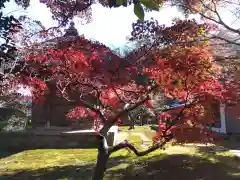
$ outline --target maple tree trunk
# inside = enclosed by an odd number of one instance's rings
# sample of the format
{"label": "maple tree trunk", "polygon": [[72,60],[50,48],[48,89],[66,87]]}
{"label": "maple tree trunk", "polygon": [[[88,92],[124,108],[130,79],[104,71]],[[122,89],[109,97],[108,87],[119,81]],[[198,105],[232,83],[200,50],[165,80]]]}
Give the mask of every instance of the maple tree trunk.
{"label": "maple tree trunk", "polygon": [[158,149],[163,147],[171,138],[164,141],[160,143],[158,143],[152,146],[146,150],[142,151],[140,151],[134,147],[135,146],[125,141],[116,145],[112,147],[108,147],[106,143],[106,139],[107,138],[103,137],[102,138],[100,141],[100,145],[98,149],[98,154],[97,161],[93,175],[92,180],[103,180],[105,172],[107,168],[107,164],[110,154],[111,154],[122,149],[127,148],[132,151],[133,151],[135,155],[139,157],[142,156],[146,155]]}
{"label": "maple tree trunk", "polygon": [[107,164],[109,157],[107,152],[103,150],[101,152],[99,149],[98,154],[97,161],[94,172],[92,179],[93,180],[103,180],[105,171],[106,171],[107,165]]}
{"label": "maple tree trunk", "polygon": [[95,167],[93,175],[92,180],[103,180],[105,171],[106,171],[108,159],[109,159],[108,146],[106,139],[104,136],[99,136],[98,139],[99,137],[99,142],[100,142],[98,150],[97,162]]}

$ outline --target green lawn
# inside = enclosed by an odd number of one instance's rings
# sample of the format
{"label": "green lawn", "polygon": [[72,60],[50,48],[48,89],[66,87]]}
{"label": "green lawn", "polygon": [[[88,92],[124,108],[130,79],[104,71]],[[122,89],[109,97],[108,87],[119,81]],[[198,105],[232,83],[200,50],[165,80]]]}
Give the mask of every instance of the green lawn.
{"label": "green lawn", "polygon": [[[164,150],[159,150],[140,158],[135,157],[135,155],[126,150],[122,150],[113,154],[109,160],[108,167],[105,178],[107,180],[115,180],[119,179],[130,180],[149,180],[153,179],[172,180],[179,179],[194,180],[198,179],[209,180],[229,180],[240,179],[240,160],[235,157],[230,152],[212,153],[203,148],[191,147],[174,146]],[[96,158],[97,151],[94,149],[64,149],[62,150],[46,149],[44,150],[29,150],[0,159],[0,179],[3,180],[90,180]],[[139,143],[140,140],[138,136],[131,136],[130,141],[131,142],[136,144],[138,148],[142,148]]]}

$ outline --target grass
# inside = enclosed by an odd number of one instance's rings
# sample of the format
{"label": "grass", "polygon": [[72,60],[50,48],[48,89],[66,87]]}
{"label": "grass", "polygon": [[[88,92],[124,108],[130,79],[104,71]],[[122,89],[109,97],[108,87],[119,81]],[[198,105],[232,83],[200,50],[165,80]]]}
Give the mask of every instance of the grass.
{"label": "grass", "polygon": [[[203,147],[185,146],[171,146],[164,150],[158,150],[142,157],[136,157],[133,153],[126,150],[121,150],[111,155],[105,177],[105,180],[146,180],[151,179],[156,180],[160,179],[169,180],[181,179],[192,180],[200,179],[205,180],[211,180],[215,179],[220,180],[231,180],[240,179],[240,160],[231,153],[227,151],[218,152],[214,153]],[[33,150],[25,151],[0,159],[0,180],[68,180],[86,180],[91,179],[92,172],[96,161],[97,149],[47,149],[39,150]],[[141,149],[141,140],[139,136],[131,135],[129,141],[135,144],[137,148]],[[136,129],[131,131],[139,132],[143,130],[147,132],[149,127],[137,127]],[[121,127],[121,131],[127,131],[126,127]]]}
{"label": "grass", "polygon": [[[212,153],[201,150],[195,147],[189,147],[175,146],[163,151],[158,150],[143,157],[137,158],[126,150],[122,150],[112,155],[109,161],[105,178],[106,180],[129,179],[135,180],[152,179],[165,179],[169,180],[179,178],[193,180],[202,178],[203,179],[216,179],[223,180],[240,179],[240,160],[234,158],[233,154],[226,152]],[[0,160],[0,179],[23,180],[21,179],[37,180],[53,180],[57,179],[72,180],[79,179],[86,180],[90,179],[96,158],[97,151],[93,149],[75,150],[71,149],[65,150],[55,150],[49,149],[47,150],[37,150],[25,151]]]}

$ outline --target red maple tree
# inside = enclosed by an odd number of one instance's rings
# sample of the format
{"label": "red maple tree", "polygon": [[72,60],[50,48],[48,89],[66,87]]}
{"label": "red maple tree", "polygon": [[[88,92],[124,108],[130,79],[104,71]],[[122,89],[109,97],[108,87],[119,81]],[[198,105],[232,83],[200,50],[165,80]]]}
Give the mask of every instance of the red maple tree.
{"label": "red maple tree", "polygon": [[[99,140],[98,158],[93,179],[98,180],[103,178],[109,156],[113,153],[124,148],[128,148],[134,152],[137,156],[142,156],[162,147],[171,140],[178,142],[187,142],[200,141],[205,142],[214,140],[214,137],[209,126],[215,119],[208,113],[207,106],[211,101],[224,101],[226,94],[225,86],[218,81],[220,73],[213,67],[213,61],[211,50],[208,46],[206,41],[196,42],[196,38],[200,36],[199,32],[202,28],[207,29],[207,24],[198,24],[194,21],[178,21],[171,27],[163,27],[153,23],[151,26],[147,22],[142,22],[133,26],[132,40],[140,40],[145,36],[153,39],[153,42],[132,53],[123,59],[113,53],[106,47],[89,41],[82,37],[78,37],[69,45],[51,49],[47,48],[31,52],[25,57],[28,62],[28,66],[21,77],[24,82],[32,86],[34,94],[35,100],[43,100],[44,94],[48,94],[52,89],[49,85],[50,82],[54,85],[56,94],[63,97],[69,101],[75,102],[79,105],[67,115],[70,118],[77,117],[81,119],[89,116],[95,119],[96,123],[95,129]],[[154,144],[145,151],[139,151],[133,145],[126,141],[111,147],[106,142],[107,133],[112,126],[120,121],[122,117],[142,104],[146,104],[148,108],[152,108],[151,103],[150,94],[155,91],[162,92],[169,98],[182,100],[186,104],[174,114],[162,114],[159,118],[159,130],[154,138]],[[144,23],[146,28],[141,29]],[[35,101],[36,104],[42,101]]]}

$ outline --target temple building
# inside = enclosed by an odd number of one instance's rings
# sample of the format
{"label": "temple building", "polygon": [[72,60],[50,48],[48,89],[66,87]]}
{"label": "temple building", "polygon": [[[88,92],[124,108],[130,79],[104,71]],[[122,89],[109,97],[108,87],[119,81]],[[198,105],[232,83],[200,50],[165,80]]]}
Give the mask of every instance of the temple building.
{"label": "temple building", "polygon": [[70,26],[67,30],[66,28],[65,32],[64,37],[75,36],[75,37],[79,36],[78,32],[74,25],[75,25],[73,21],[72,23],[71,21]]}
{"label": "temple building", "polygon": [[[35,127],[65,126],[72,127],[75,129],[89,129],[93,126],[93,121],[88,120],[78,121],[72,121],[66,118],[66,114],[72,109],[79,105],[75,104],[77,103],[70,102],[63,98],[56,95],[56,84],[53,82],[48,82],[47,85],[50,90],[49,94],[45,95],[45,100],[43,104],[37,104],[33,106],[32,113],[32,126]],[[80,48],[82,52],[87,53],[91,53],[92,46],[99,51],[98,57],[110,59],[114,57],[119,58],[118,56],[114,54],[105,46],[99,43],[93,42],[86,39],[82,36],[80,36],[77,30],[74,26],[74,22],[71,22],[69,28],[65,30],[65,34],[61,37],[59,37],[47,42],[46,45],[59,49],[66,47],[72,44],[76,44],[76,46]],[[81,44],[81,40],[87,43]],[[108,51],[101,51],[105,49]]]}

